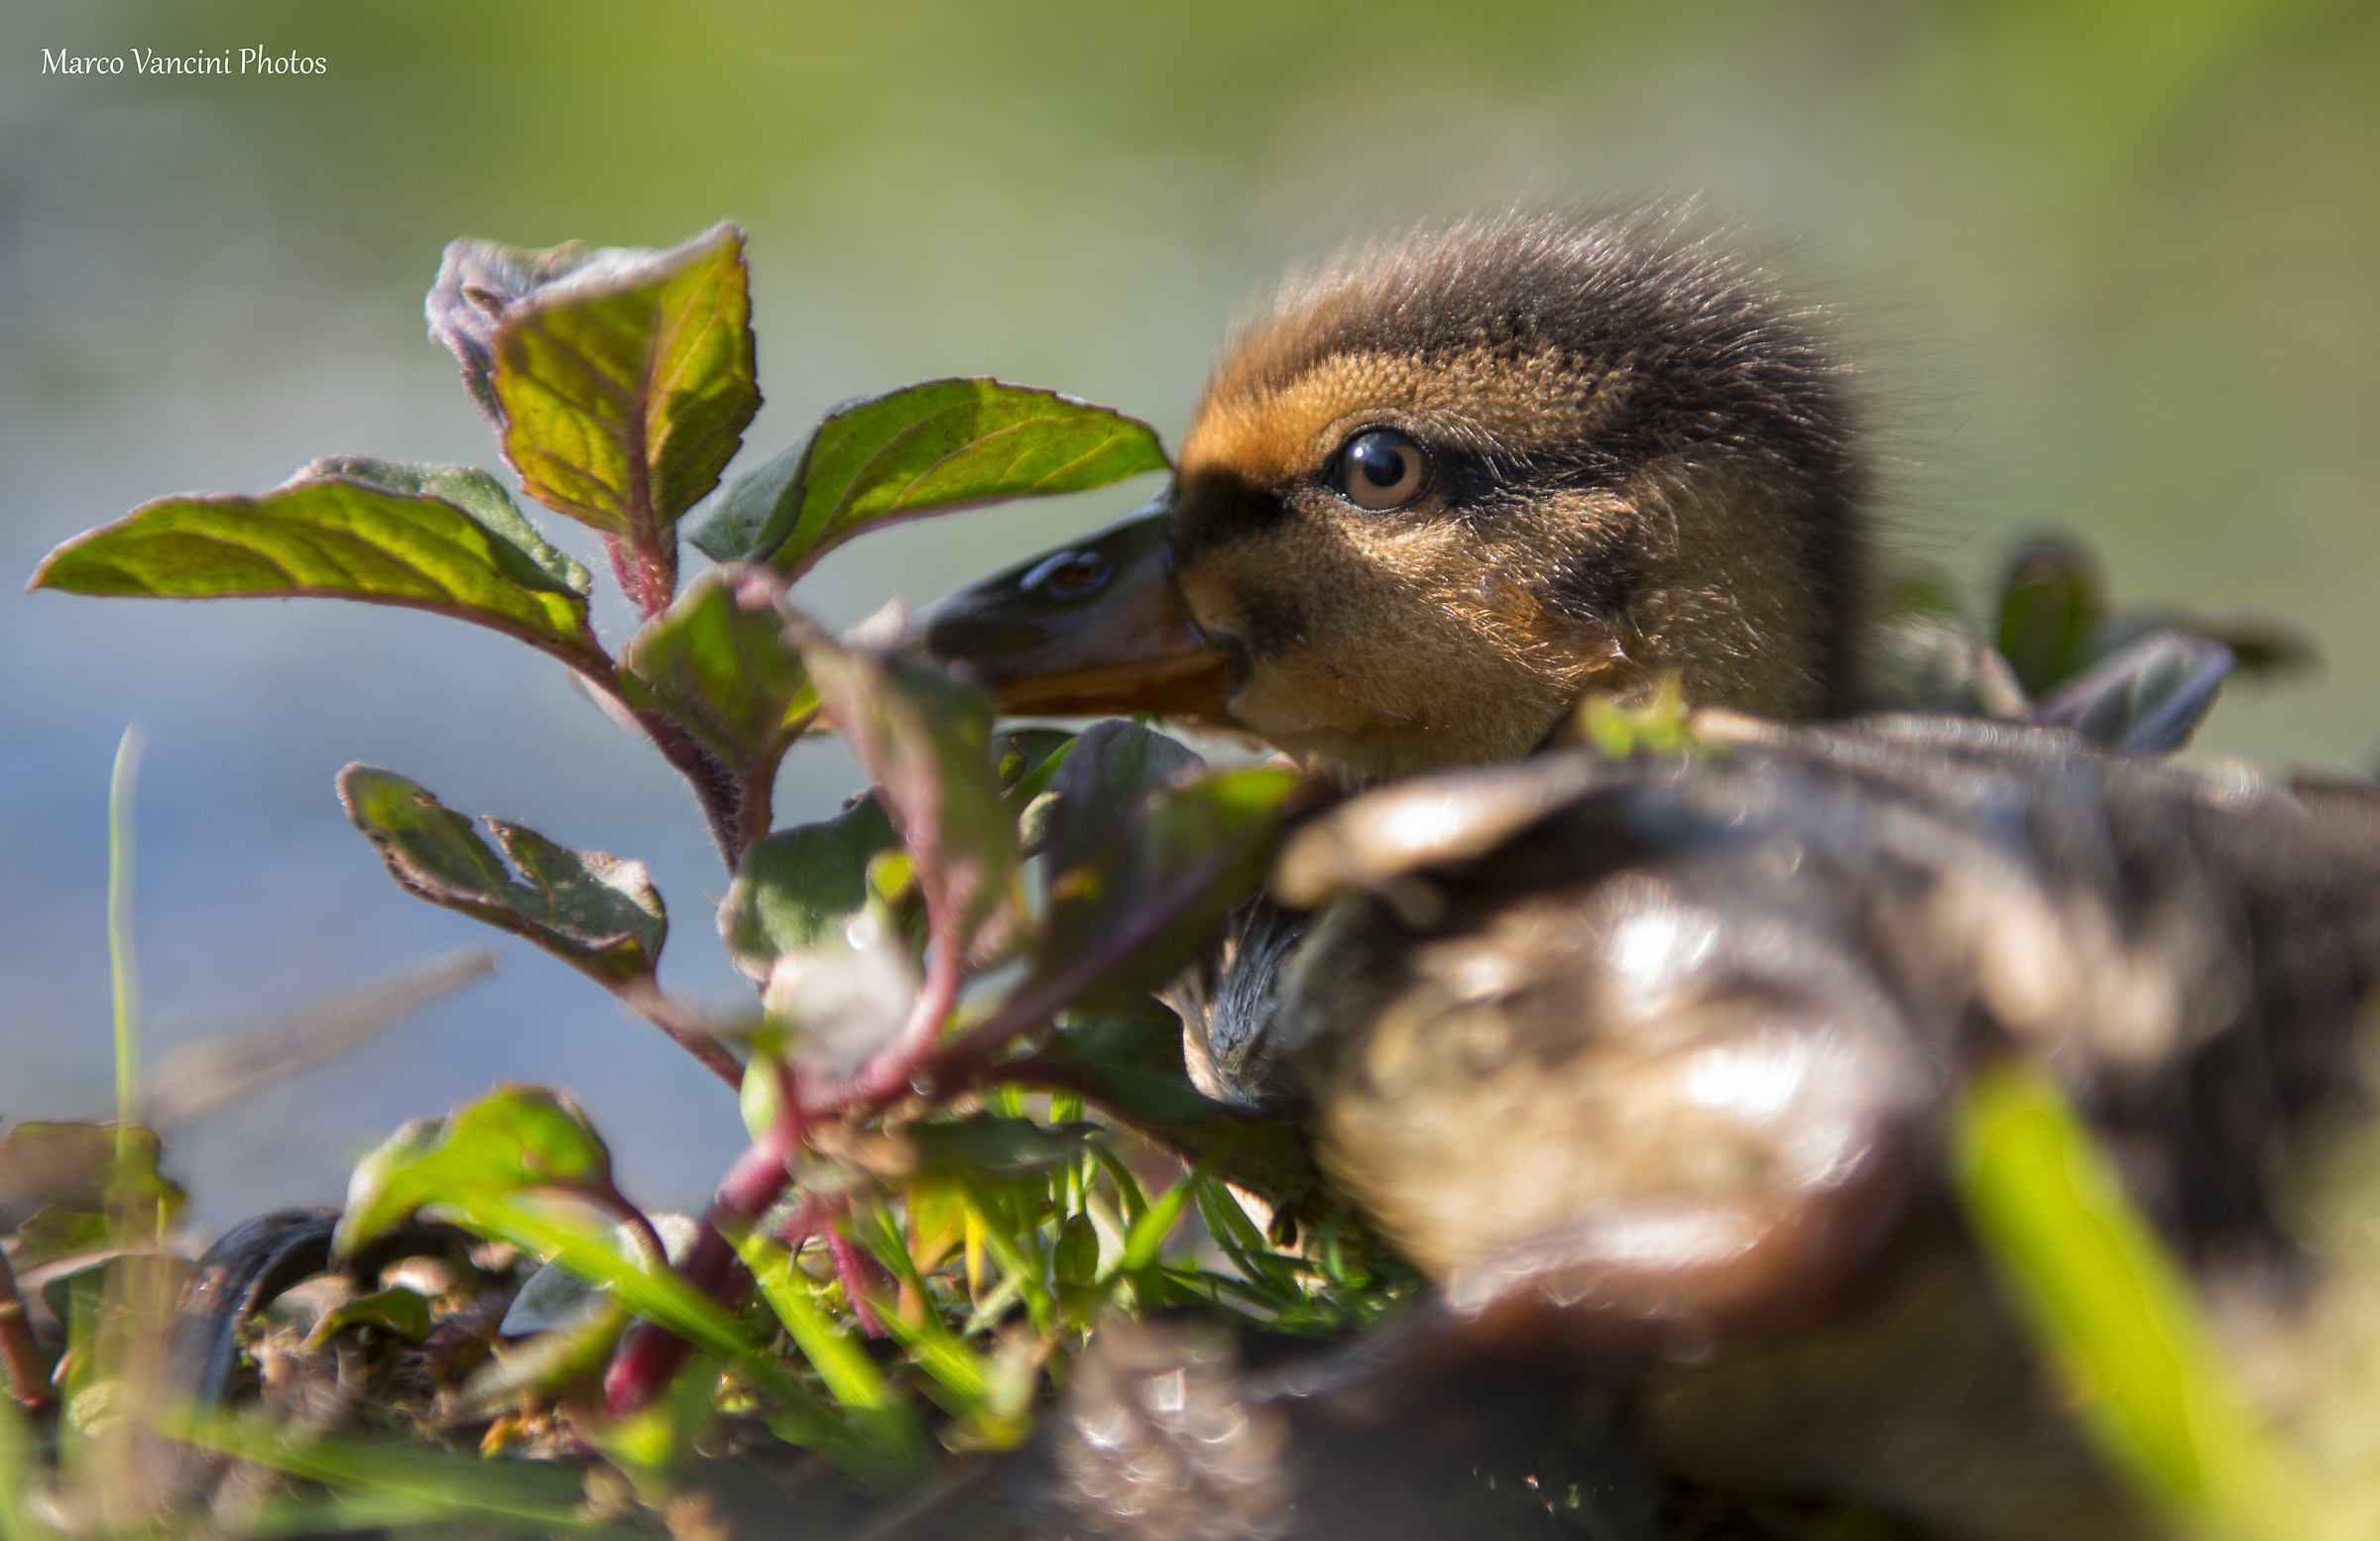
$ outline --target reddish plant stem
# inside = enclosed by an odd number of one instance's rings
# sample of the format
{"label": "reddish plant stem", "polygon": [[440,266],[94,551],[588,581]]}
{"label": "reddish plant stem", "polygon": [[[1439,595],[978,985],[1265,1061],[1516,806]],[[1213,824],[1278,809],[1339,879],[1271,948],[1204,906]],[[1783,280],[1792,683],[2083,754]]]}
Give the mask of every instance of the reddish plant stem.
{"label": "reddish plant stem", "polygon": [[616,985],[613,992],[622,1005],[666,1034],[730,1087],[741,1091],[746,1069],[708,1029],[710,1023],[663,993],[650,974]]}
{"label": "reddish plant stem", "polygon": [[840,1230],[830,1225],[824,1232],[847,1300],[861,1329],[871,1339],[882,1339],[889,1335],[872,1302],[892,1280]]}
{"label": "reddish plant stem", "polygon": [[[736,1287],[736,1249],[730,1238],[746,1236],[790,1182],[790,1160],[800,1144],[803,1127],[799,1090],[789,1070],[779,1065],[778,1118],[736,1161],[714,1197],[693,1246],[676,1270],[688,1283],[725,1302]],[[691,1351],[685,1341],[652,1324],[641,1321],[630,1329],[605,1375],[605,1406],[611,1416],[621,1416],[647,1406],[665,1389]]]}
{"label": "reddish plant stem", "polygon": [[40,1351],[32,1336],[23,1301],[7,1258],[0,1254],[0,1367],[5,1369],[11,1396],[29,1410],[39,1410],[48,1405],[48,1398],[40,1388],[46,1383]]}
{"label": "reddish plant stem", "polygon": [[812,1193],[799,1199],[776,1230],[775,1239],[790,1250],[798,1252],[802,1245],[825,1226],[833,1211],[833,1204],[821,1197]]}

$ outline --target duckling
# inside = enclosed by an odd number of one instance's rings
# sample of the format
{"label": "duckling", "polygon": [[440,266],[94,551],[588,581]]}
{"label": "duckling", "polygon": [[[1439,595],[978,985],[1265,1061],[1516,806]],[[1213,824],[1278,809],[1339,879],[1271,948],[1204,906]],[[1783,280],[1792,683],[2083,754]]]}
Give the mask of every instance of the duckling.
{"label": "duckling", "polygon": [[[928,650],[971,666],[1006,708],[1045,713],[1150,711],[1252,733],[1353,794],[1290,841],[1273,882],[1176,991],[1192,1072],[1211,1096],[1303,1112],[1323,1169],[1439,1288],[1391,1347],[1246,1399],[1312,1406],[1466,1363],[1532,1362],[1620,1391],[1632,1431],[1666,1468],[1728,1488],[1860,1503],[1944,1537],[2133,1536],[2156,1531],[2040,1392],[2029,1353],[1935,1177],[1943,1115],[1964,1064],[1997,1046],[2054,1066],[2122,1152],[2134,1191],[2202,1274],[2228,1269],[2285,1296],[2302,1263],[2271,1208],[2291,1131],[2365,1099],[2352,1023],[2380,966],[2380,800],[2367,788],[2292,793],[2101,754],[2066,731],[1896,717],[1798,727],[1859,709],[1872,547],[1846,376],[1755,271],[1652,214],[1477,221],[1362,250],[1291,285],[1228,345],[1182,441],[1175,482],[1138,516],[957,593],[919,618]],[[1637,691],[1675,675],[1719,754],[1662,769],[1549,747],[1583,693]]]}
{"label": "duckling", "polygon": [[970,662],[1004,708],[1038,712],[1149,710],[1242,728],[1351,788],[1444,767],[1511,759],[1543,743],[1585,691],[1627,693],[1674,672],[1692,700],[1786,718],[1838,714],[1860,701],[1859,641],[1872,556],[1846,376],[1824,353],[1809,318],[1772,298],[1756,269],[1683,235],[1674,216],[1623,213],[1480,220],[1361,250],[1290,284],[1227,346],[1182,440],[1175,483],[1143,513],[1086,541],[997,574],[920,617],[928,649]]}

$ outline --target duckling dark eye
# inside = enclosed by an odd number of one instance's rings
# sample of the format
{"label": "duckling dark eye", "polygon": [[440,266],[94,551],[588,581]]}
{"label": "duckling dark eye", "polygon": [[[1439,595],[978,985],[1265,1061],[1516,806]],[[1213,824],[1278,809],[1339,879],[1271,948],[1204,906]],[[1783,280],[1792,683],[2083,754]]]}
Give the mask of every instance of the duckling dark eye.
{"label": "duckling dark eye", "polygon": [[1338,489],[1361,509],[1377,512],[1399,509],[1417,500],[1430,486],[1432,465],[1422,447],[1401,431],[1375,427],[1357,434],[1340,450],[1334,470]]}
{"label": "duckling dark eye", "polygon": [[1041,591],[1055,598],[1078,598],[1086,596],[1105,584],[1113,565],[1104,557],[1091,551],[1062,551],[1037,564],[1021,580],[1020,587],[1028,591]]}

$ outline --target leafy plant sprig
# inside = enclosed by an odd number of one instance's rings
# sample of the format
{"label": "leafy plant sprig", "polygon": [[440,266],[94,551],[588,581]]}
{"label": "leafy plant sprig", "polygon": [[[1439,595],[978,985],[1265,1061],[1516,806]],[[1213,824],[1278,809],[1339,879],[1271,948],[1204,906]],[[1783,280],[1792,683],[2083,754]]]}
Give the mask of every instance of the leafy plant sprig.
{"label": "leafy plant sprig", "polygon": [[[790,607],[787,589],[840,542],[894,522],[1005,499],[1091,489],[1167,464],[1146,424],[1056,393],[981,379],[936,380],[833,409],[807,436],[722,491],[692,542],[718,564],[681,583],[679,531],[731,464],[760,402],[742,231],[726,223],[670,251],[450,245],[425,307],[528,496],[595,533],[641,627],[614,652],[592,628],[593,575],[554,547],[487,472],[334,456],[263,494],[163,498],[51,552],[32,586],[107,596],[337,598],[415,608],[496,630],[560,660],[684,775],[733,876],[718,919],[733,958],[762,993],[760,1011],[725,1022],[668,996],[656,980],[669,917],[642,863],[560,846],[506,818],[469,819],[398,771],[351,765],[337,785],[348,814],[409,892],[529,940],[613,993],[741,1091],[753,1138],[678,1255],[614,1182],[604,1142],[566,1099],[516,1087],[399,1132],[357,1167],[335,1248],[349,1256],[420,1212],[521,1248],[595,1288],[602,1307],[546,1333],[549,1352],[482,1373],[464,1399],[487,1412],[602,1379],[602,1416],[581,1397],[588,1432],[625,1469],[658,1482],[684,1388],[708,1376],[776,1432],[875,1483],[919,1471],[927,1447],[913,1397],[943,1409],[945,1443],[1000,1448],[1024,1437],[1043,1366],[1111,1304],[1192,1300],[1289,1327],[1362,1320],[1407,1282],[1340,1220],[1323,1263],[1277,1248],[1244,1207],[1306,1202],[1315,1184],[1290,1131],[1211,1104],[1187,1083],[1172,1020],[1145,1002],[1259,877],[1292,773],[1269,766],[1214,772],[1182,746],[1133,724],[997,736],[983,695],[903,646],[897,610],[838,640]],[[828,725],[846,737],[876,787],[834,820],[774,830],[771,794],[781,759],[804,734]],[[1192,1163],[1188,1175],[1152,1197],[1103,1126],[1079,1124],[1087,1098]],[[1202,1215],[1231,1269],[1167,1260],[1165,1240],[1187,1213]],[[220,1428],[203,1437],[253,1452],[276,1444]],[[1026,1088],[1047,1094],[1049,1123],[1024,1117]],[[350,1320],[412,1321],[379,1307]]]}

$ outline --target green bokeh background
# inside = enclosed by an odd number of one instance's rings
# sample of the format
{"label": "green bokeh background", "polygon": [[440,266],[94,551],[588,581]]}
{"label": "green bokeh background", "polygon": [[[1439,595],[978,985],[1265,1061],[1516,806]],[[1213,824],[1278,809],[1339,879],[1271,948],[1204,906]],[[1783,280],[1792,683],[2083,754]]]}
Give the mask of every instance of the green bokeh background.
{"label": "green bokeh background", "polygon": [[[1288,264],[1414,220],[1518,202],[1692,198],[1817,303],[1864,380],[1894,545],[1954,570],[1979,600],[2017,534],[2064,526],[2100,547],[2122,599],[2269,609],[2305,625],[2327,659],[2316,681],[2232,693],[2202,743],[2206,753],[2366,770],[2380,741],[2380,5],[2293,0],[1963,4],[763,4],[416,0],[405,5],[11,0],[0,33],[0,557],[23,574],[49,545],[160,492],[261,489],[317,452],[498,462],[440,352],[420,338],[418,299],[448,237],[666,245],[730,214],[750,229],[766,407],[747,442],[774,452],[832,401],[939,373],[991,373],[1111,402],[1177,433],[1229,317]],[[651,862],[675,906],[672,977],[693,993],[732,997],[704,912],[721,884],[685,798],[537,660],[418,617],[292,606],[146,606],[0,594],[0,1115],[91,1105],[106,1086],[102,820],[106,759],[127,717],[151,728],[141,914],[157,1039],[242,1026],[474,936],[394,890],[330,805],[330,773],[354,757],[394,765],[449,799]],[[695,1201],[733,1145],[734,1113],[706,1081],[557,967],[508,951],[505,979],[187,1135],[204,1217],[334,1190],[358,1142],[510,1075],[573,1083],[618,1141],[630,1189],[660,1204]],[[849,548],[804,585],[806,603],[846,623],[897,590],[917,600],[1130,507],[1142,488],[912,527]],[[157,80],[129,72],[133,47],[320,56],[325,75]],[[804,748],[786,774],[784,817],[825,813],[854,780],[838,751]],[[44,75],[42,48],[128,57],[122,78]]]}

